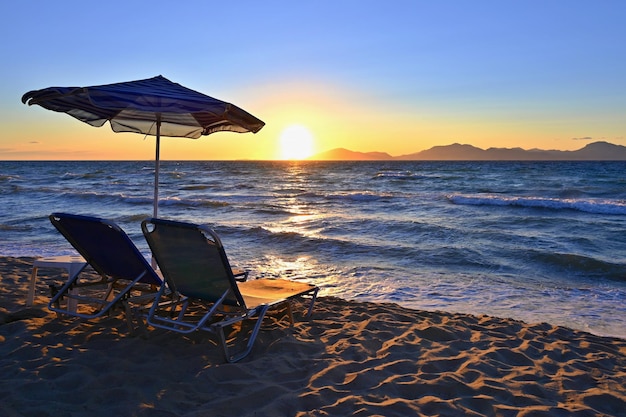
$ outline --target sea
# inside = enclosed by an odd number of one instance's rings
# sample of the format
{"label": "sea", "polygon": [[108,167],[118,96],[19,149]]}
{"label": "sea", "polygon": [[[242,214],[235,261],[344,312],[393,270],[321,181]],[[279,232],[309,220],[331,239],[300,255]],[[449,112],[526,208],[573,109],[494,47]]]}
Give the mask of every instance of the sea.
{"label": "sea", "polygon": [[[232,264],[251,270],[251,277],[278,277],[312,282],[321,288],[321,294],[359,301],[392,302],[414,309],[435,310],[512,318],[530,323],[547,322],[602,335],[626,338],[626,162],[500,162],[360,161],[356,162],[276,161],[161,161],[159,188],[159,217],[207,224],[220,235]],[[76,252],[52,226],[47,217],[55,211],[104,217],[119,224],[148,258],[150,253],[139,226],[142,220],[152,215],[155,162],[151,161],[0,161],[0,255],[17,257],[71,254]]]}

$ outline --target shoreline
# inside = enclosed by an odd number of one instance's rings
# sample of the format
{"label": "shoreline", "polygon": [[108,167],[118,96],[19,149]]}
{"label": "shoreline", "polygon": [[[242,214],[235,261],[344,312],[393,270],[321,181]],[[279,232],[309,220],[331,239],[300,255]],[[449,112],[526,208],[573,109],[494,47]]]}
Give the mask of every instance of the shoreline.
{"label": "shoreline", "polygon": [[264,326],[249,357],[235,364],[225,364],[212,336],[203,332],[185,336],[152,329],[146,337],[129,335],[121,313],[90,322],[58,318],[45,307],[47,282],[66,279],[61,270],[40,268],[34,307],[24,307],[33,258],[0,257],[0,398],[7,416],[38,415],[107,415],[152,416],[257,415],[338,416],[355,414],[395,416],[414,415],[603,415],[616,416],[626,408],[626,339],[601,336],[544,323],[528,324],[512,319],[407,309],[392,303],[355,302],[333,297],[322,297],[316,302],[310,322],[302,319],[302,306],[296,306],[296,326],[286,329],[280,315],[272,315]]}

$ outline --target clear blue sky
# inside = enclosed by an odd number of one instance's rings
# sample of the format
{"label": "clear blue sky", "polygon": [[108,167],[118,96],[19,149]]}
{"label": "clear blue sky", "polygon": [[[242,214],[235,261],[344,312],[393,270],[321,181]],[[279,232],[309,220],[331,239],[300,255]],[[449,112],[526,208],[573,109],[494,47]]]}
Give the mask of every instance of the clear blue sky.
{"label": "clear blue sky", "polygon": [[179,139],[161,154],[164,159],[275,158],[282,130],[292,123],[307,127],[314,139],[313,152],[342,147],[360,151],[386,151],[395,156],[455,142],[486,148],[492,146],[574,150],[599,139],[626,146],[626,1],[315,1],[306,2],[274,1],[213,2],[209,1],[20,1],[2,2],[0,89],[0,159],[151,159],[153,143],[137,135],[112,133],[108,126],[96,130],[67,116],[24,105],[19,101],[25,91],[53,86],[79,86],[111,83],[162,75],[178,83],[241,106],[268,123],[257,135],[220,134],[193,141]]}

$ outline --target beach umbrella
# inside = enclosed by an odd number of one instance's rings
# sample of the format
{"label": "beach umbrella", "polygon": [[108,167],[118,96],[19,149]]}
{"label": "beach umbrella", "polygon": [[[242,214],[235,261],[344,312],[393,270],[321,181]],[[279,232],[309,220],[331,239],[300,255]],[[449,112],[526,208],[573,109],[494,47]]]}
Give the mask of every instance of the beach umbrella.
{"label": "beach umbrella", "polygon": [[216,99],[173,82],[161,76],[148,79],[88,87],[52,87],[27,92],[21,99],[24,104],[32,105],[36,104],[49,110],[66,113],[75,118],[96,127],[102,127],[108,120],[113,131],[118,132],[132,132],[156,136],[156,146],[153,215],[157,218],[160,156],[160,136],[196,138],[216,132],[225,131],[242,133],[249,132],[256,133],[264,126],[263,122],[235,105]]}

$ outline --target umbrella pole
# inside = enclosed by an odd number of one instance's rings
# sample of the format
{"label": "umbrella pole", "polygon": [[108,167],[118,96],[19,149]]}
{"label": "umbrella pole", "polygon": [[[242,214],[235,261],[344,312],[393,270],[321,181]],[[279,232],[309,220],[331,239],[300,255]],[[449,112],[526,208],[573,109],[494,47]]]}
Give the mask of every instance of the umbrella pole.
{"label": "umbrella pole", "polygon": [[161,115],[157,113],[156,130],[156,144],[155,167],[154,194],[153,207],[153,217],[156,218],[158,217],[158,192],[159,184],[160,162],[160,137],[161,119]]}
{"label": "umbrella pole", "polygon": [[[159,182],[160,160],[160,137],[161,119],[161,115],[157,113],[156,130],[156,144],[155,167],[154,192],[153,211],[153,218],[157,218],[158,214],[158,188]],[[151,257],[151,265],[156,271],[157,267],[157,263],[153,254]]]}

